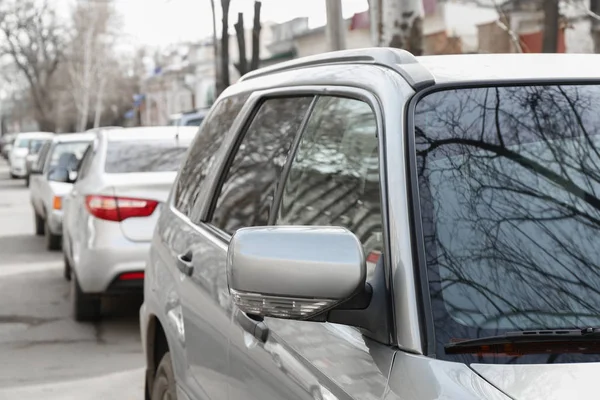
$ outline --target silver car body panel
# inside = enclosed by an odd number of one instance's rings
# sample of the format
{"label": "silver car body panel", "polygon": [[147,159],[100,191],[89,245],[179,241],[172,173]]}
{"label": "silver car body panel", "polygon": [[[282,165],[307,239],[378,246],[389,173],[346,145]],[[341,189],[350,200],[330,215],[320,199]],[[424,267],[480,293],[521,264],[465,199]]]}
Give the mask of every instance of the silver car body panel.
{"label": "silver car body panel", "polygon": [[572,364],[552,364],[508,365],[478,364],[472,364],[471,368],[479,374],[486,380],[503,391],[513,399],[524,400],[551,400],[596,398],[598,390],[598,375],[600,371],[600,363],[574,363]]}
{"label": "silver car body panel", "polygon": [[[173,138],[176,134],[174,127],[153,127],[151,128],[115,128],[99,132],[94,145],[94,153],[87,173],[76,182],[73,190],[65,200],[65,225],[64,252],[74,270],[82,290],[87,293],[104,293],[117,276],[124,272],[144,271],[153,231],[177,172],[105,173],[106,147],[110,141],[123,141],[134,142],[138,140],[166,139]],[[130,218],[120,222],[98,219],[88,212],[85,197],[89,195],[101,195],[155,200],[160,203],[150,216]],[[189,144],[196,131],[194,128],[179,128],[181,144]]]}

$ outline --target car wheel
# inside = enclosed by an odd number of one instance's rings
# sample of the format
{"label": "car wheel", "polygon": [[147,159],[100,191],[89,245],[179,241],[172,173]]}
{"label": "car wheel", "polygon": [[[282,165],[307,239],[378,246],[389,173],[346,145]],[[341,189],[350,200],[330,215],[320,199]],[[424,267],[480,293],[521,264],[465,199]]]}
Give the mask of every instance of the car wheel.
{"label": "car wheel", "polygon": [[70,281],[72,277],[71,274],[71,266],[69,262],[68,258],[66,254],[63,255],[64,259],[64,268],[63,272],[64,278],[68,281]]}
{"label": "car wheel", "polygon": [[100,318],[101,308],[101,298],[87,294],[82,291],[75,274],[71,275],[71,293],[73,309],[73,314],[76,321],[80,322],[91,321],[95,321]]}
{"label": "car wheel", "polygon": [[46,222],[45,227],[46,241],[47,249],[52,251],[61,249],[62,236],[60,235],[56,235],[51,232],[47,223]]}
{"label": "car wheel", "polygon": [[177,400],[175,378],[169,351],[168,353],[167,351],[162,358],[156,372],[151,394],[151,400]]}
{"label": "car wheel", "polygon": [[30,185],[30,178],[28,174],[25,179],[25,183],[26,187],[29,187]]}
{"label": "car wheel", "polygon": [[43,218],[37,214],[38,213],[34,211],[35,225],[35,232],[37,236],[41,236],[44,235],[45,231],[45,224]]}
{"label": "car wheel", "polygon": [[15,174],[11,173],[10,174],[10,178],[13,179],[17,179],[17,176]]}

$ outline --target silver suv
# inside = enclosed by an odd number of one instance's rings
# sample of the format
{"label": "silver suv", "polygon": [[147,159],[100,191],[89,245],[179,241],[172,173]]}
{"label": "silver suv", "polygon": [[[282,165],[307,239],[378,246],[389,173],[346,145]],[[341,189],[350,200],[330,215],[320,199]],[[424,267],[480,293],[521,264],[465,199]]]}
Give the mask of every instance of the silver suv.
{"label": "silver suv", "polygon": [[153,399],[409,399],[569,399],[596,396],[600,359],[600,112],[599,55],[471,55],[416,58],[403,51],[379,48],[333,53],[297,60],[250,73],[220,95],[193,142],[155,230],[145,277],[145,300],[140,312],[142,340],[147,360],[147,397]]}

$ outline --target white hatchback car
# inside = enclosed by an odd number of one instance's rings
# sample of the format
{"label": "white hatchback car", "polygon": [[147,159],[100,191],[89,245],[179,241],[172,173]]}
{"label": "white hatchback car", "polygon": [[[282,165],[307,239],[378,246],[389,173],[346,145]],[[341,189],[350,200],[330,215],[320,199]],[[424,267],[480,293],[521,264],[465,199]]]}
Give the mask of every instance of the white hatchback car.
{"label": "white hatchback car", "polygon": [[63,251],[65,259],[65,278],[72,280],[72,299],[75,319],[79,321],[99,318],[102,297],[134,293],[142,293],[145,264],[153,233],[162,205],[166,200],[180,164],[197,129],[192,127],[145,127],[102,130],[84,155],[73,190],[65,200]]}

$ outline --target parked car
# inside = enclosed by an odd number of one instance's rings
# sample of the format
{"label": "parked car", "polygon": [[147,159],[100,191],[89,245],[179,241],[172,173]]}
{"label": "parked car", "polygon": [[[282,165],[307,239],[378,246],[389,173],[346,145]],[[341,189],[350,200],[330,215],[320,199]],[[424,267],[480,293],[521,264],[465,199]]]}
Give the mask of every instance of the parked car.
{"label": "parked car", "polygon": [[113,129],[101,132],[85,154],[73,190],[65,200],[63,251],[65,258],[65,278],[71,279],[74,316],[77,321],[93,320],[100,317],[101,297],[132,293],[142,293],[144,268],[154,228],[188,146],[197,130],[193,128],[182,128],[176,133],[171,126]]}
{"label": "parked car", "polygon": [[199,127],[202,122],[206,116],[208,109],[200,109],[188,112],[182,113],[177,113],[170,116],[169,120],[168,125],[173,126],[190,126]]}
{"label": "parked car", "polygon": [[9,156],[13,146],[13,144],[17,135],[18,134],[5,134],[2,138],[2,146],[1,153],[4,159],[8,161],[9,161]]}
{"label": "parked car", "polygon": [[25,159],[25,169],[26,171],[25,176],[26,186],[29,187],[31,170],[33,166],[37,162],[40,152],[46,143],[51,143],[53,136],[45,139],[38,139],[30,141],[28,148],[28,153]]}
{"label": "parked car", "polygon": [[30,198],[34,213],[36,235],[45,235],[47,250],[60,250],[62,240],[63,198],[70,193],[83,154],[96,135],[91,133],[56,134],[51,142],[46,144],[41,150],[37,162],[31,170],[30,181]]}
{"label": "parked car", "polygon": [[329,53],[283,63],[249,73],[220,95],[192,144],[157,223],[146,268],[140,323],[146,359],[146,395],[152,399],[470,399],[557,399],[595,397],[600,358],[597,340],[600,333],[600,247],[597,240],[600,229],[600,142],[597,105],[600,101],[600,55],[519,54],[415,57],[401,50],[378,48]]}
{"label": "parked car", "polygon": [[30,149],[30,145],[34,144],[38,144],[45,140],[51,139],[54,135],[52,133],[44,132],[29,132],[27,133],[21,133],[16,136],[13,147],[9,155],[10,171],[10,175],[12,179],[23,178],[27,178],[27,172],[26,159]]}

